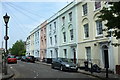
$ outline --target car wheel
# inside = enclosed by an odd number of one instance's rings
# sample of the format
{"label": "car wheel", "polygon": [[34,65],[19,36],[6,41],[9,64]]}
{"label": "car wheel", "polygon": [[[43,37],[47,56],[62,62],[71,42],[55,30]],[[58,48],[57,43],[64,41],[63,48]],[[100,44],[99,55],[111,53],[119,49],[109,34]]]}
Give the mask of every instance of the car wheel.
{"label": "car wheel", "polygon": [[54,69],[54,67],[55,66],[51,65],[51,68]]}
{"label": "car wheel", "polygon": [[60,66],[60,70],[63,71],[63,66]]}
{"label": "car wheel", "polygon": [[75,70],[75,72],[78,72],[78,70]]}

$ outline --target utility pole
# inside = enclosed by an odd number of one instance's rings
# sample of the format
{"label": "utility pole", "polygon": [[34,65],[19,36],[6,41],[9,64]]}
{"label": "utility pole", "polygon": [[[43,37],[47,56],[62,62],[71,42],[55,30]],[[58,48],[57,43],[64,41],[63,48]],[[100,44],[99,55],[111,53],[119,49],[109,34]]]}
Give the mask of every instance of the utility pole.
{"label": "utility pole", "polygon": [[9,39],[8,34],[8,22],[10,17],[7,15],[7,12],[5,16],[3,16],[6,28],[5,33],[4,40],[5,38],[5,48],[4,61],[4,75],[7,75],[7,64],[6,66],[7,58],[8,51],[7,48],[7,40]]}

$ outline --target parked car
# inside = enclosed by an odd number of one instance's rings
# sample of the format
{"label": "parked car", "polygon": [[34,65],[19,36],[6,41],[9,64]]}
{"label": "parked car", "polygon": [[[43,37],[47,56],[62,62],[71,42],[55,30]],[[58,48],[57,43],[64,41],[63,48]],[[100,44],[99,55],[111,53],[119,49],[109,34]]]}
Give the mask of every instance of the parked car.
{"label": "parked car", "polygon": [[54,58],[52,61],[51,69],[52,68],[57,68],[61,70],[62,72],[62,70],[75,71],[77,72],[78,70],[78,66],[76,64],[75,65],[71,59],[63,58]]}
{"label": "parked car", "polygon": [[22,56],[21,59],[21,61],[26,61],[27,63],[27,59],[26,56]]}
{"label": "parked car", "polygon": [[16,56],[17,60],[20,60],[22,58],[20,56]]}
{"label": "parked car", "polygon": [[34,56],[29,56],[31,55],[27,56],[26,55],[27,62],[33,62],[34,64],[35,60]]}
{"label": "parked car", "polygon": [[8,65],[10,63],[17,63],[17,61],[16,56],[12,55],[10,55],[7,57],[7,61]]}

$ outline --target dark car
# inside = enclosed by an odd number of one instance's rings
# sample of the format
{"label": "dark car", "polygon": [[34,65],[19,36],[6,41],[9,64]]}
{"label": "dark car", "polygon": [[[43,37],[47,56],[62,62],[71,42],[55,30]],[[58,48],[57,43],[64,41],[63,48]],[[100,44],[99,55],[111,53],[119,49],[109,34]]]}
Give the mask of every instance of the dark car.
{"label": "dark car", "polygon": [[78,68],[79,67],[75,64],[73,62],[71,59],[63,58],[56,58],[52,60],[52,64],[51,67],[53,68],[57,68],[61,70],[62,72],[62,70],[75,71],[77,72]]}
{"label": "dark car", "polygon": [[35,60],[34,56],[28,56],[26,58],[28,63],[29,62],[33,62],[34,64]]}
{"label": "dark car", "polygon": [[21,61],[26,61],[27,63],[27,59],[26,56],[22,56],[21,59]]}
{"label": "dark car", "polygon": [[20,56],[16,56],[16,59],[19,60],[22,58]]}
{"label": "dark car", "polygon": [[16,56],[12,55],[9,55],[7,58],[7,63],[17,63],[17,61]]}

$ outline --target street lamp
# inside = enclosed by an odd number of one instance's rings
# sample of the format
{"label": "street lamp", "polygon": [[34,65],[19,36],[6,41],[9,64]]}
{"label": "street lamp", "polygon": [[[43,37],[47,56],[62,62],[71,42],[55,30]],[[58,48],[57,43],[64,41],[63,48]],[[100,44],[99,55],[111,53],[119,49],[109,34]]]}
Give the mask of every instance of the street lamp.
{"label": "street lamp", "polygon": [[4,58],[5,56],[4,61],[4,74],[7,75],[7,69],[6,62],[7,58],[6,60],[8,52],[7,47],[7,40],[9,39],[8,34],[8,29],[7,31],[8,25],[8,23],[10,16],[7,15],[7,12],[5,16],[3,16],[3,18],[5,23],[6,29],[5,31],[6,33],[4,37],[5,41],[5,53]]}
{"label": "street lamp", "polygon": [[5,16],[3,16],[5,24],[6,23],[7,24],[9,20],[10,16],[7,15],[7,12]]}

